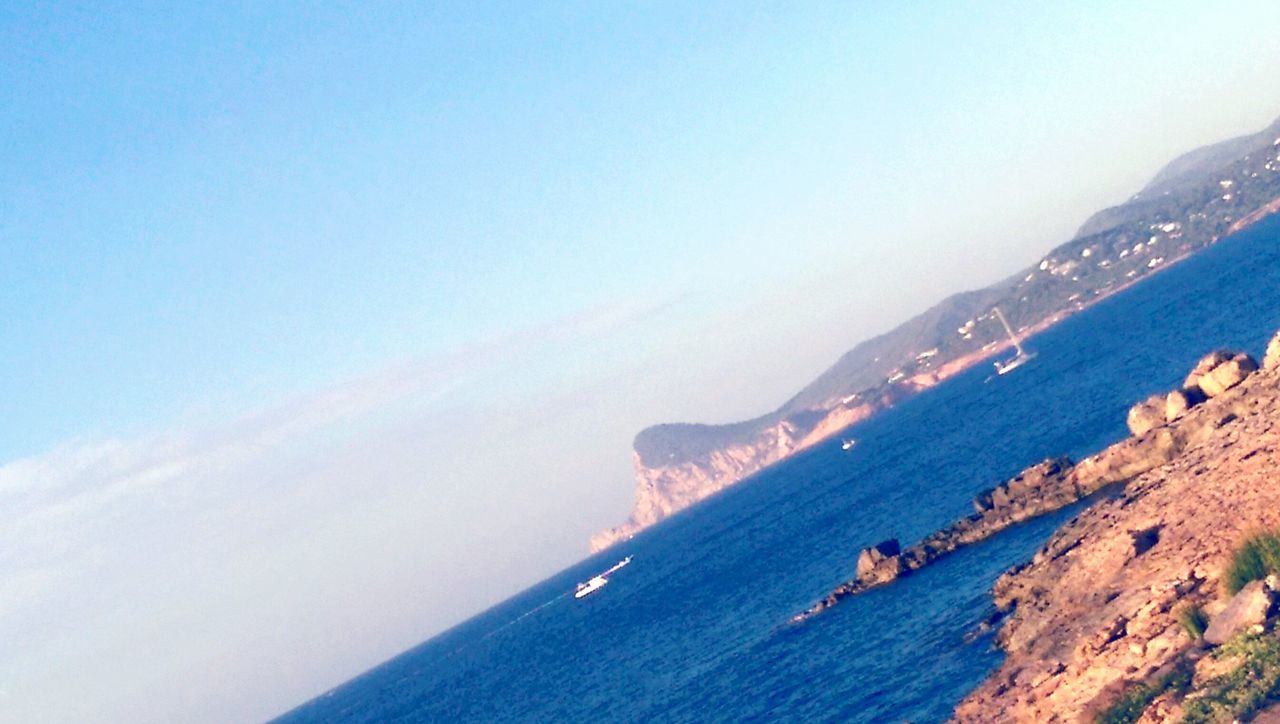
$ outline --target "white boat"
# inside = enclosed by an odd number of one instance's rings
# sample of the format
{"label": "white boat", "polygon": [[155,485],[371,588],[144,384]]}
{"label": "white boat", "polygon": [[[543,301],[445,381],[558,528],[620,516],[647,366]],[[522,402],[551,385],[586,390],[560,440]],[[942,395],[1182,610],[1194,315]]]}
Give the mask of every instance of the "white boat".
{"label": "white boat", "polygon": [[578,584],[574,597],[580,599],[602,588],[608,583],[608,579],[601,575],[597,575],[585,582]]}
{"label": "white boat", "polygon": [[851,450],[856,446],[858,441],[855,439],[850,438],[848,439],[844,439],[842,443],[842,450],[847,451]]}
{"label": "white boat", "polygon": [[633,560],[630,555],[608,569],[596,575],[584,582],[578,584],[574,595],[575,599],[581,599],[603,588],[609,581],[608,576],[629,564]]}
{"label": "white boat", "polygon": [[993,311],[1001,323],[1017,353],[1012,359],[1005,361],[995,361],[994,366],[998,375],[1004,375],[1029,362],[1036,357],[1036,353],[1025,351],[1000,309],[996,307]]}

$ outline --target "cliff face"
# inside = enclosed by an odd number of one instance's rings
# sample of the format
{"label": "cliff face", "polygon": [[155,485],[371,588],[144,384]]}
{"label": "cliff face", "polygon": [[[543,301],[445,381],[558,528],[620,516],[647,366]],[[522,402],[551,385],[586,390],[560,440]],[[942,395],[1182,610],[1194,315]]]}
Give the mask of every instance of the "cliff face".
{"label": "cliff face", "polygon": [[646,465],[638,451],[634,455],[636,478],[635,505],[631,516],[623,525],[595,534],[590,541],[591,552],[602,550],[671,515],[733,484],[870,416],[879,407],[871,404],[838,407],[809,426],[797,420],[783,420],[761,430],[745,442],[712,449],[694,459],[667,465]]}
{"label": "cliff face", "polygon": [[1216,242],[1219,238],[1280,209],[1280,126],[1279,122],[1263,132],[1188,154],[1165,169],[1150,186],[1127,203],[1095,215],[1075,238],[1053,250],[1036,264],[991,287],[955,295],[887,333],[856,346],[780,408],[757,419],[728,425],[661,425],[642,431],[635,440],[636,505],[624,525],[592,536],[591,549],[596,552],[819,441],[901,399],[1002,352],[1008,342],[990,310],[998,306],[1022,335],[1036,331]]}

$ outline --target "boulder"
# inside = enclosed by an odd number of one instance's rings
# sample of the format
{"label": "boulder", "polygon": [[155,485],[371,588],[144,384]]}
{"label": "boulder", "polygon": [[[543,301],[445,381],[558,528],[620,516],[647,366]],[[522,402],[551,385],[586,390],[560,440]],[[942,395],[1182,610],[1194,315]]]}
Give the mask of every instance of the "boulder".
{"label": "boulder", "polygon": [[1011,479],[1005,483],[1005,487],[1012,498],[1020,498],[1039,490],[1045,479],[1041,476],[1028,476],[1024,474]]}
{"label": "boulder", "polygon": [[973,502],[974,508],[978,514],[984,514],[994,509],[993,499],[994,489],[987,489],[976,496]]}
{"label": "boulder", "polygon": [[898,539],[888,539],[868,548],[864,548],[860,553],[857,563],[857,579],[866,581],[870,575],[891,559],[897,560],[901,551]]}
{"label": "boulder", "polygon": [[1211,371],[1218,366],[1230,360],[1235,356],[1234,353],[1227,350],[1218,350],[1208,354],[1200,360],[1189,374],[1183,384],[1183,388],[1188,388],[1197,385],[1200,378]]}
{"label": "boulder", "polygon": [[1201,376],[1198,384],[1202,391],[1210,398],[1216,397],[1239,384],[1251,374],[1258,369],[1258,364],[1251,356],[1242,353],[1219,365],[1210,372]]}
{"label": "boulder", "polygon": [[993,508],[998,509],[1008,507],[1011,503],[1013,499],[1007,484],[1003,484],[993,489],[991,496],[991,500]]}
{"label": "boulder", "polygon": [[857,579],[863,590],[891,582],[910,571],[900,556],[892,556],[879,563],[865,574]]}
{"label": "boulder", "polygon": [[1271,370],[1280,368],[1280,332],[1277,332],[1268,345],[1264,358],[1263,365],[1264,369]]}
{"label": "boulder", "polygon": [[1228,603],[1224,610],[1212,619],[1204,635],[1204,640],[1211,645],[1221,645],[1239,633],[1266,621],[1274,605],[1274,594],[1263,580],[1247,583]]}
{"label": "boulder", "polygon": [[1183,389],[1172,391],[1166,396],[1165,413],[1166,422],[1172,422],[1180,418],[1193,407],[1205,401],[1207,397],[1197,384]]}
{"label": "boulder", "polygon": [[1166,401],[1164,396],[1154,396],[1130,408],[1127,418],[1128,429],[1135,436],[1141,436],[1166,422]]}

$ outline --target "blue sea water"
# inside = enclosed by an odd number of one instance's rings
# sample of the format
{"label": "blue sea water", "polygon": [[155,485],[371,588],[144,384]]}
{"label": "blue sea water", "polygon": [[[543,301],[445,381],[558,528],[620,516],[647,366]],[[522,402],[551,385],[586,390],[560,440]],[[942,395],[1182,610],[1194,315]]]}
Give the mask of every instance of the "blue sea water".
{"label": "blue sea water", "polygon": [[[1259,353],[1280,322],[1280,218],[1261,223],[1033,338],[1039,358],[1012,374],[990,381],[984,364],[851,429],[861,444],[845,452],[836,438],[765,472],[607,552],[594,556],[282,717],[285,722],[477,721],[754,721],[925,722],[945,719],[957,702],[1001,662],[990,637],[966,637],[992,610],[988,590],[1001,571],[1028,558],[1071,510],[1029,522],[949,557],[891,586],[849,600],[801,626],[786,621],[852,575],[858,548],[891,536],[910,542],[971,511],[973,495],[1049,455],[1083,457],[1125,436],[1125,410],[1142,397],[1175,387],[1201,354],[1223,345]],[[575,601],[573,586],[629,554],[635,558],[597,594]]]}

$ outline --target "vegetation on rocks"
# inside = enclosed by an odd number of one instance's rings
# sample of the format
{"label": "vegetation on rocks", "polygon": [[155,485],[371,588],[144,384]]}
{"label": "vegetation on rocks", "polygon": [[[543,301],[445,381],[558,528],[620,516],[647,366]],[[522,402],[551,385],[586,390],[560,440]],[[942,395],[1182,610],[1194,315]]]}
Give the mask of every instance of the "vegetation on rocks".
{"label": "vegetation on rocks", "polygon": [[1201,640],[1209,624],[1209,618],[1205,613],[1202,606],[1198,604],[1187,604],[1179,609],[1176,614],[1177,621],[1184,631],[1194,640]]}
{"label": "vegetation on rocks", "polygon": [[1235,552],[1223,575],[1223,584],[1229,594],[1235,594],[1251,581],[1262,580],[1269,575],[1280,573],[1280,534],[1272,532],[1255,535],[1246,540]]}
{"label": "vegetation on rocks", "polygon": [[1280,694],[1280,639],[1274,632],[1242,634],[1213,652],[1212,656],[1218,659],[1240,658],[1240,663],[1229,672],[1210,680],[1185,702],[1182,721],[1195,724],[1246,719],[1277,699]]}
{"label": "vegetation on rocks", "polygon": [[1226,672],[1197,683],[1197,666],[1186,657],[1170,670],[1155,680],[1130,686],[1114,704],[1096,716],[1097,724],[1129,724],[1140,721],[1156,699],[1170,693],[1182,702],[1180,721],[1186,724],[1202,724],[1246,720],[1276,701],[1280,694],[1280,638],[1273,632],[1262,633],[1248,632],[1236,637],[1210,654],[1215,663],[1222,662],[1230,666]]}
{"label": "vegetation on rocks", "polygon": [[1153,683],[1136,685],[1132,687],[1112,706],[1098,715],[1095,721],[1099,724],[1130,724],[1139,721],[1146,709],[1156,698],[1169,691],[1182,692],[1186,691],[1192,682],[1193,670],[1190,666],[1184,664],[1161,677]]}

